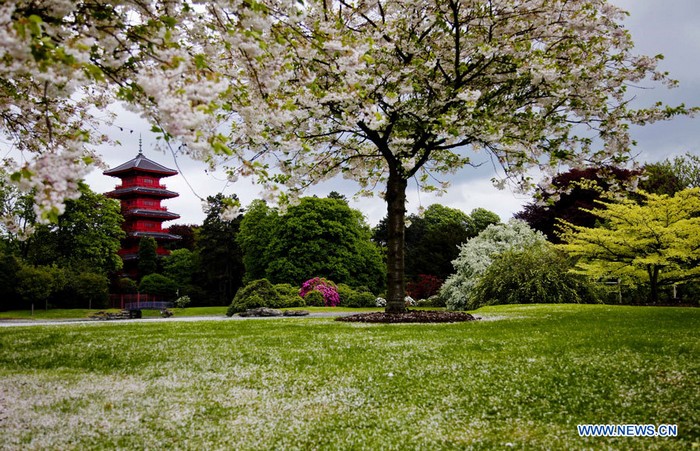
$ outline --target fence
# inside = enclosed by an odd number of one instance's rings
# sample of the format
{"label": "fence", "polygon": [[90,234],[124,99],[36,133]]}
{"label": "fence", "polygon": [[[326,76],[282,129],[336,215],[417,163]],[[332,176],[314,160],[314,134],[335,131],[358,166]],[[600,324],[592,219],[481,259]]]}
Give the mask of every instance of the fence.
{"label": "fence", "polygon": [[110,294],[109,305],[110,308],[123,309],[159,309],[171,307],[171,303],[166,301],[162,296],[137,293],[135,294]]}

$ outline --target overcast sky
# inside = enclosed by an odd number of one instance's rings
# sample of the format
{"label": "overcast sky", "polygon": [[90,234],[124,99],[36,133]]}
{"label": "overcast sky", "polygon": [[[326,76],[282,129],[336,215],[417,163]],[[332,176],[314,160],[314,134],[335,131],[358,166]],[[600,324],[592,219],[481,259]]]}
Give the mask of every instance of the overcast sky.
{"label": "overcast sky", "polygon": [[[659,99],[670,105],[700,105],[700,0],[614,0],[611,2],[631,12],[625,24],[632,34],[638,53],[649,55],[663,54],[665,58],[659,67],[680,82],[680,87],[671,90],[658,86],[653,89],[637,90],[636,107],[649,106]],[[490,181],[494,174],[492,165],[485,158],[484,165],[478,169],[466,168],[450,178],[452,184],[447,194],[440,197],[418,192],[413,184],[408,191],[408,211],[413,214],[422,206],[438,203],[468,212],[480,207],[496,212],[505,221],[530,200],[528,196],[494,188]],[[259,197],[260,189],[245,179],[232,184],[227,183],[222,172],[206,173],[202,164],[183,158],[177,158],[182,174],[162,180],[170,189],[179,192],[180,197],[163,202],[170,210],[181,215],[181,219],[165,224],[184,223],[201,224],[205,216],[199,199],[220,192],[238,195],[244,206]],[[658,161],[688,152],[700,155],[700,119],[678,118],[670,121],[632,129],[632,137],[638,143],[633,152],[640,162]],[[150,125],[134,115],[119,109],[120,113],[115,123],[107,132],[122,143],[121,147],[100,149],[106,163],[112,168],[136,156],[139,146],[139,135],[142,135],[144,155],[171,168],[177,167],[171,154],[156,150],[156,135],[150,132]],[[385,215],[386,205],[379,196],[351,201],[351,205],[364,213],[370,224],[374,225]],[[340,179],[318,185],[307,193],[323,196],[334,190],[351,198],[357,187],[351,182]],[[103,192],[111,190],[119,181],[96,170],[86,178],[94,191]]]}

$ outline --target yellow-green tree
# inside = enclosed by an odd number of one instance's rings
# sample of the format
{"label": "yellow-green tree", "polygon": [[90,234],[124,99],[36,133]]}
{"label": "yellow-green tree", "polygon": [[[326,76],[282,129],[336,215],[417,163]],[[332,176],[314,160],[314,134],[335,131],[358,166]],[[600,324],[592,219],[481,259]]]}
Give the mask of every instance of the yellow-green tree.
{"label": "yellow-green tree", "polygon": [[651,303],[657,302],[660,286],[700,279],[700,188],[693,188],[678,192],[673,197],[640,192],[641,202],[631,200],[609,201],[600,202],[601,208],[587,210],[600,219],[600,227],[590,228],[564,223],[562,227],[563,249],[580,258],[576,268],[594,277],[614,277],[638,283],[648,283]]}

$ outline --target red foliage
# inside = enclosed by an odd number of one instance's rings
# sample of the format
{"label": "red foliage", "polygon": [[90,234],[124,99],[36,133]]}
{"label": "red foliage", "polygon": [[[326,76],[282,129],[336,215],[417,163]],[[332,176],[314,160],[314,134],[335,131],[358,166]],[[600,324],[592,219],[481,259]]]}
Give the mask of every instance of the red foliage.
{"label": "red foliage", "polygon": [[422,299],[426,299],[438,293],[444,281],[437,277],[432,275],[420,274],[416,280],[407,284],[407,294],[417,300]]}

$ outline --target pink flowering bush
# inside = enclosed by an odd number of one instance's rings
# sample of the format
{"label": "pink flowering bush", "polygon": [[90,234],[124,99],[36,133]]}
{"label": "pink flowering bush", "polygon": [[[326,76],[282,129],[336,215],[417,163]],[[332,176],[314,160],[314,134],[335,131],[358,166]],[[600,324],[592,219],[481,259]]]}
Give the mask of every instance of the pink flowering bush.
{"label": "pink flowering bush", "polygon": [[334,307],[340,305],[340,296],[338,292],[337,287],[333,282],[323,278],[316,277],[308,280],[302,284],[299,294],[303,299],[309,292],[316,291],[320,292],[323,297],[325,306],[330,307]]}

